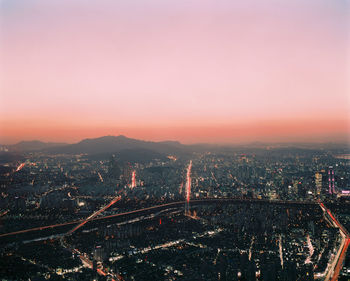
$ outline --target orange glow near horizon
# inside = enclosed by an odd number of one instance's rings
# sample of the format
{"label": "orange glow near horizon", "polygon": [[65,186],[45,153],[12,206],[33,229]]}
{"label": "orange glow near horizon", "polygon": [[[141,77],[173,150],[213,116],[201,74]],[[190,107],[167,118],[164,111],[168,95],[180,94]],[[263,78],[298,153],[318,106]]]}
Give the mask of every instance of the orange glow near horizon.
{"label": "orange glow near horizon", "polygon": [[123,134],[129,137],[147,140],[177,140],[184,143],[235,143],[260,141],[277,142],[299,141],[322,142],[349,142],[350,126],[350,5],[340,0],[248,0],[242,1],[188,0],[168,1],[150,0],[118,1],[102,0],[86,4],[79,0],[33,0],[19,1],[3,0],[0,10],[0,144],[9,144],[24,140],[37,140],[59,142],[77,142],[81,139]]}
{"label": "orange glow near horizon", "polygon": [[104,126],[90,127],[85,125],[77,126],[71,126],[68,124],[63,124],[52,126],[48,124],[36,122],[26,124],[25,126],[21,124],[17,128],[15,123],[9,123],[8,127],[2,126],[3,135],[8,136],[3,143],[15,143],[22,140],[37,140],[56,142],[63,142],[74,143],[86,138],[94,138],[109,135],[124,135],[131,138],[154,141],[175,140],[185,143],[204,143],[235,144],[259,141],[276,142],[349,142],[349,120],[280,120],[279,121],[251,122],[232,124],[218,124],[193,126],[185,125],[154,126],[150,127],[145,126],[139,127],[135,126],[123,127]]}

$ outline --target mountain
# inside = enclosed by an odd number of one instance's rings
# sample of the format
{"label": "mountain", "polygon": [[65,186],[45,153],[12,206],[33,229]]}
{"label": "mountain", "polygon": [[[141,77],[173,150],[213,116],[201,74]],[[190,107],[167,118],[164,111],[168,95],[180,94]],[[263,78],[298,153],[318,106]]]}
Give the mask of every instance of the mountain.
{"label": "mountain", "polygon": [[85,139],[75,144],[68,145],[57,147],[52,147],[44,150],[53,153],[60,153],[75,154],[84,153],[92,155],[95,154],[111,153],[115,153],[126,150],[130,152],[133,150],[144,150],[149,152],[152,151],[156,153],[166,154],[179,153],[183,153],[189,150],[188,147],[178,142],[159,142],[145,141],[129,138],[121,135],[119,136],[105,136],[97,138],[89,139]]}
{"label": "mountain", "polygon": [[56,147],[68,145],[66,143],[62,143],[44,142],[36,140],[31,140],[33,141],[22,141],[16,144],[8,146],[8,150],[10,151],[19,152],[23,152],[36,151],[46,149],[52,147]]}
{"label": "mountain", "polygon": [[[100,156],[104,154],[119,153],[127,158],[131,155],[136,159],[144,159],[155,158],[162,159],[161,156],[165,156],[173,154],[178,156],[191,157],[191,152],[200,152],[209,151],[219,153],[230,153],[234,151],[250,151],[252,152],[270,150],[282,152],[285,150],[300,149],[305,149],[309,150],[312,148],[322,149],[325,144],[321,145],[309,144],[275,144],[269,145],[265,143],[256,143],[238,146],[229,145],[199,144],[185,145],[175,141],[163,141],[159,142],[138,140],[121,135],[117,136],[106,136],[95,138],[85,139],[75,144],[53,143],[47,143],[39,141],[23,141],[11,146],[6,146],[9,152],[19,153],[23,152],[38,151],[55,154],[84,154]],[[328,143],[327,147],[332,148],[334,151],[344,153],[348,151],[338,145],[331,146]]]}

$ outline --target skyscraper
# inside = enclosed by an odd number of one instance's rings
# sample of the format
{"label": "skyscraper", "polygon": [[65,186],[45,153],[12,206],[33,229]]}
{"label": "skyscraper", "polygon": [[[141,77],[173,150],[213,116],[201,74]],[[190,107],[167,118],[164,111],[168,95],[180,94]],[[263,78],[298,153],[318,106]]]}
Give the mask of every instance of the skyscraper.
{"label": "skyscraper", "polygon": [[315,175],[315,180],[316,194],[319,195],[321,194],[322,186],[322,174],[318,172],[316,172]]}

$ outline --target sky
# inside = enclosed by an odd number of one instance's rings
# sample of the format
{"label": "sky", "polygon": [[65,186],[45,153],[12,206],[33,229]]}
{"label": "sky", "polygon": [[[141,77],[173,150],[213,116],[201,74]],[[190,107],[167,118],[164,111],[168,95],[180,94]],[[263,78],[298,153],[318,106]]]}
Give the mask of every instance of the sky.
{"label": "sky", "polygon": [[23,140],[33,140],[75,142],[85,138],[122,134],[131,137],[148,140],[178,140],[184,143],[208,142],[213,143],[234,143],[259,141],[276,142],[327,142],[350,141],[350,0],[246,0],[242,1],[222,0],[178,0],[174,1],[154,0],[101,0],[97,1],[81,0],[0,0],[0,143],[13,143]]}

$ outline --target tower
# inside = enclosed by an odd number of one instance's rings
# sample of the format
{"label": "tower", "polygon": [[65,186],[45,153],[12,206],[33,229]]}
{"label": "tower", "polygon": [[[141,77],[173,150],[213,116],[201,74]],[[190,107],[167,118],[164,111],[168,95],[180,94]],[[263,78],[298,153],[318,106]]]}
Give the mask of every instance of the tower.
{"label": "tower", "polygon": [[329,194],[335,194],[335,184],[334,171],[332,166],[330,166],[328,170],[328,190]]}

